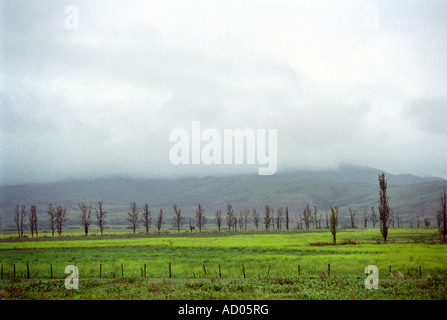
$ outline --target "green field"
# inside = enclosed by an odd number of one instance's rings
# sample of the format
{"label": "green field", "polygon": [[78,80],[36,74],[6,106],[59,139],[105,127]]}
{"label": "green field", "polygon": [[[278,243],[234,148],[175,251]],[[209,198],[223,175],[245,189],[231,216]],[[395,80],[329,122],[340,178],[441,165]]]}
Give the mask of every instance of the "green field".
{"label": "green field", "polygon": [[[54,238],[42,235],[37,238],[19,239],[12,234],[3,234],[0,238],[0,263],[3,269],[0,291],[0,299],[222,299],[445,299],[447,295],[447,246],[440,241],[436,229],[391,229],[387,243],[382,242],[378,229],[358,229],[354,230],[339,230],[337,234],[337,246],[330,245],[331,236],[328,230],[275,232],[182,232],[178,234],[173,232],[131,235],[127,232],[110,232],[102,236],[95,235],[86,237],[77,232]],[[364,286],[365,275],[364,270],[367,265],[376,265],[379,270],[379,290],[366,290]],[[79,270],[79,290],[68,290],[64,288],[65,270],[66,265],[76,265]],[[169,274],[169,263],[171,267],[171,278]],[[328,263],[331,271],[328,276]]]}

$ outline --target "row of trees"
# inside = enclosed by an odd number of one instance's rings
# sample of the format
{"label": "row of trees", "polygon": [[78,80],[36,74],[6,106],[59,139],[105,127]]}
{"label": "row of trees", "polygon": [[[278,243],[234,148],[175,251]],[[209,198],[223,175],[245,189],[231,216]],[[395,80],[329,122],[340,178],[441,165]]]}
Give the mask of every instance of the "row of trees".
{"label": "row of trees", "polygon": [[[274,211],[269,205],[265,205],[265,209],[262,217],[256,209],[251,210],[245,209],[236,214],[231,204],[227,204],[225,211],[217,210],[214,216],[214,221],[219,231],[228,227],[228,231],[247,230],[247,223],[251,220],[254,224],[257,231],[261,226],[266,230],[275,229],[280,230],[284,229],[289,230],[291,223],[288,206],[277,208],[276,215]],[[379,215],[377,215],[374,207],[371,208],[371,214],[364,210],[362,219],[366,229],[368,220],[372,222],[374,229],[379,221],[381,233],[386,242],[389,225],[395,226],[388,200],[386,179],[383,173],[379,176]],[[159,232],[166,221],[161,207],[153,224],[152,213],[147,203],[140,211],[135,202],[130,202],[130,209],[127,213],[127,220],[134,234],[139,225],[143,225],[148,234],[152,223]],[[87,236],[94,217],[102,235],[105,227],[107,212],[104,208],[102,201],[98,201],[95,207],[88,206],[82,202],[78,206],[80,211],[79,220]],[[296,228],[309,230],[312,224],[315,229],[322,229],[323,214],[319,213],[315,205],[313,209],[307,204],[302,213],[295,215]],[[60,236],[68,219],[66,208],[60,205],[54,207],[50,204],[47,211],[50,229],[54,237],[56,231]],[[195,211],[195,216],[188,218],[189,230],[193,231],[197,228],[201,232],[208,220],[200,203]],[[339,226],[339,208],[330,206],[330,215],[325,211],[325,228],[331,230],[335,244],[336,230]],[[446,232],[446,194],[445,189],[441,192],[440,209],[437,215],[438,230],[445,240]],[[23,236],[27,214],[25,206],[16,205],[15,221],[19,238]],[[179,233],[186,222],[186,217],[182,215],[181,208],[174,203],[173,209],[174,213],[172,220],[172,225]],[[36,205],[31,205],[29,219],[32,237],[38,234],[38,222]],[[355,228],[355,211],[349,207],[349,215],[351,228]],[[431,223],[426,218],[424,222],[427,229]],[[398,227],[402,225],[401,217],[397,217]],[[417,217],[417,224],[419,229],[419,217]]]}
{"label": "row of trees", "polygon": [[[23,237],[26,226],[26,218],[28,215],[29,219],[29,224],[32,237],[38,236],[38,222],[37,209],[36,205],[32,205],[31,204],[29,217],[27,212],[25,205],[18,206],[17,204],[14,218],[18,235],[18,237]],[[63,230],[68,220],[66,207],[59,205],[55,207],[50,203],[47,210],[49,226],[53,237],[57,231],[57,235],[62,235]],[[81,211],[80,219],[87,236],[88,232],[88,229],[91,223],[91,218],[92,206],[88,207],[84,204],[80,204],[79,207]],[[98,207],[99,211],[95,208],[97,212],[98,225],[100,228],[102,234],[104,227],[105,219],[104,219],[106,211],[102,210],[102,202],[98,202]]]}

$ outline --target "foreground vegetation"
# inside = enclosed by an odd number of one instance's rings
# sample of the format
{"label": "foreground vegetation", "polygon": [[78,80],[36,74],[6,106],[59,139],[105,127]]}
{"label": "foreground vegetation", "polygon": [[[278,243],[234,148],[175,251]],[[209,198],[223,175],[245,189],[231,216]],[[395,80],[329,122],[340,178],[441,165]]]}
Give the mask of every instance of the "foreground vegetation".
{"label": "foreground vegetation", "polygon": [[[364,229],[360,230],[340,230],[337,234],[337,245],[331,245],[331,234],[327,230],[276,232],[247,232],[243,233],[195,232],[132,235],[120,233],[86,237],[76,233],[62,237],[16,238],[3,235],[0,239],[0,263],[3,267],[3,278],[0,282],[0,298],[5,299],[346,299],[445,299],[447,295],[447,246],[440,241],[435,229],[392,229],[386,243],[382,242],[379,230]],[[366,290],[364,284],[365,277],[364,270],[367,265],[376,265],[379,270],[379,290]],[[79,290],[67,290],[64,285],[66,265],[76,265],[79,269]]]}
{"label": "foreground vegetation", "polygon": [[0,287],[0,299],[61,299],[86,300],[109,299],[152,299],[165,300],[172,299],[179,300],[184,299],[188,300],[223,299],[229,300],[270,299],[306,299],[329,300],[347,299],[352,300],[377,299],[387,299],[398,300],[403,299],[444,300],[447,296],[446,288],[447,284],[446,277],[437,275],[422,278],[398,279],[387,279],[380,280],[379,290],[366,290],[364,286],[364,276],[335,276],[327,277],[322,274],[318,275],[291,276],[287,277],[275,276],[261,278],[233,279],[146,279],[134,277],[124,279],[85,279],[80,281],[78,290],[69,290],[65,289],[63,280],[29,280],[3,281]]}

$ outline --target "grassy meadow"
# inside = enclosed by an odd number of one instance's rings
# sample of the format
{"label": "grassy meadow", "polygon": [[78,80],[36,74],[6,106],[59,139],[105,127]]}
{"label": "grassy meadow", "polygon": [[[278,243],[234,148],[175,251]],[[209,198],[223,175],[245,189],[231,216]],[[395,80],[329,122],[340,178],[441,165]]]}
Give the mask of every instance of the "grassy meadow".
{"label": "grassy meadow", "polygon": [[[296,231],[245,232],[209,231],[151,233],[147,235],[142,233],[134,235],[120,230],[110,231],[102,236],[96,235],[83,236],[80,232],[73,230],[62,237],[54,237],[42,234],[37,238],[18,238],[13,234],[3,234],[0,238],[0,261],[3,278],[0,282],[0,299],[220,299],[445,299],[447,295],[447,246],[440,242],[436,229],[391,229],[387,243],[382,242],[379,229],[350,229],[337,231],[337,245],[331,245],[331,233],[326,230]],[[66,265],[76,265],[79,270],[79,290],[68,290],[64,288],[65,270]],[[379,270],[379,290],[366,290],[364,269],[367,265],[376,265]]]}

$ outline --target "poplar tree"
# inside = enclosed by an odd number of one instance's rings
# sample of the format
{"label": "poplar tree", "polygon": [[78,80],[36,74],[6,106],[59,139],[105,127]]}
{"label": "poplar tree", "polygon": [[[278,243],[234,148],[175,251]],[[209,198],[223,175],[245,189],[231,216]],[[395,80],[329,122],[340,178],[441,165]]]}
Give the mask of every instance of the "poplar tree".
{"label": "poplar tree", "polygon": [[162,228],[163,224],[165,224],[163,211],[162,208],[160,208],[159,213],[157,217],[157,219],[156,226],[159,234],[160,234],[161,226]]}
{"label": "poplar tree", "polygon": [[331,207],[330,223],[330,227],[331,233],[333,237],[333,242],[335,246],[336,243],[336,234],[337,230],[338,218],[336,212],[332,206]]}
{"label": "poplar tree", "polygon": [[38,234],[38,230],[37,217],[37,209],[36,205],[31,205],[30,211],[30,215],[29,220],[30,218],[30,230],[33,238],[35,232],[37,238]]}
{"label": "poplar tree", "polygon": [[265,207],[265,213],[264,220],[265,230],[269,230],[271,221],[270,212],[270,208],[267,204]]}
{"label": "poplar tree", "polygon": [[440,202],[439,201],[440,206],[440,210],[438,211],[440,216],[440,232],[444,240],[446,239],[447,231],[447,199],[445,187],[444,189],[441,193]]}
{"label": "poplar tree", "polygon": [[97,208],[95,208],[97,221],[97,224],[100,230],[101,235],[103,235],[103,232],[106,221],[105,222],[105,217],[107,213],[108,212],[103,209],[103,203],[102,201],[98,201],[97,206]]}
{"label": "poplar tree", "polygon": [[387,182],[385,178],[385,174],[383,173],[379,175],[379,207],[378,205],[379,214],[380,228],[382,236],[385,242],[386,242],[388,234],[388,219],[389,221],[391,211],[389,206],[387,192]]}

